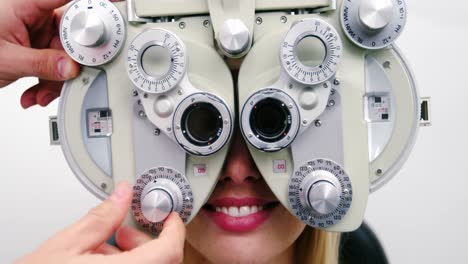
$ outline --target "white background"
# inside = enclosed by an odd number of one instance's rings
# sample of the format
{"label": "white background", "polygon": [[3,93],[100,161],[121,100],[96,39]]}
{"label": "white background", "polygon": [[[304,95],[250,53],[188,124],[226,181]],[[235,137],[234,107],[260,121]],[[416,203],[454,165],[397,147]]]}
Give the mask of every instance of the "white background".
{"label": "white background", "polygon": [[[379,236],[392,263],[466,263],[468,256],[467,204],[468,200],[468,133],[467,129],[468,115],[468,66],[467,44],[468,38],[468,1],[458,0],[446,2],[436,1],[414,1],[408,1],[409,17],[406,29],[398,43],[413,68],[421,95],[431,95],[433,127],[421,129],[416,145],[408,161],[398,175],[382,189],[370,196],[366,219]],[[56,114],[57,102],[47,109],[36,107],[24,112],[19,105],[20,94],[27,86],[34,83],[34,79],[26,79],[0,91],[0,197],[0,262],[7,263],[32,250],[53,233],[76,220],[99,202],[76,179],[68,167],[59,147],[49,147],[48,116]]]}

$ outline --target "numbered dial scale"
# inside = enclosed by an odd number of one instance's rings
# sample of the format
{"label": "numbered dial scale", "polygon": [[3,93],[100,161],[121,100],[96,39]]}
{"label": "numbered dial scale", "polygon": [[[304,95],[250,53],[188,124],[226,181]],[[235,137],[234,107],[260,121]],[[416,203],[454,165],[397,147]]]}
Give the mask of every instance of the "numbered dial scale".
{"label": "numbered dial scale", "polygon": [[294,215],[310,226],[324,228],[331,226],[339,222],[346,214],[351,205],[352,199],[352,186],[348,176],[341,166],[330,160],[319,159],[308,162],[302,166],[292,176],[289,183],[289,202]]}
{"label": "numbered dial scale", "polygon": [[174,34],[164,29],[150,29],[139,34],[132,42],[128,51],[128,57],[127,68],[129,76],[135,86],[145,92],[156,94],[164,93],[175,87],[181,80],[185,74],[187,59],[184,43]]}
{"label": "numbered dial scale", "polygon": [[[341,57],[342,49],[342,45],[341,40],[336,30],[330,24],[318,19],[305,19],[294,24],[284,38],[280,53],[280,57],[282,65],[291,78],[300,83],[307,85],[315,85],[326,81],[335,75]],[[303,63],[297,55],[298,44],[308,38],[314,38],[319,40],[324,50],[324,57],[322,62],[317,65],[309,66]]]}
{"label": "numbered dial scale", "polygon": [[341,24],[344,31],[350,40],[357,45],[366,49],[379,49],[384,48],[392,44],[401,34],[405,26],[407,14],[405,1],[401,0],[347,0],[343,2],[341,12]]}
{"label": "numbered dial scale", "polygon": [[64,14],[61,21],[60,30],[60,39],[65,50],[74,60],[83,65],[90,66],[96,66],[104,64],[112,60],[119,52],[124,44],[125,34],[125,23],[118,9],[110,2],[106,0],[75,0],[70,6]]}
{"label": "numbered dial scale", "polygon": [[132,203],[132,212],[138,224],[148,231],[154,234],[158,234],[162,230],[163,222],[172,211],[177,212],[186,224],[193,210],[193,194],[189,183],[185,176],[178,172],[172,169],[164,167],[157,167],[144,173],[138,178],[134,187],[134,193]]}

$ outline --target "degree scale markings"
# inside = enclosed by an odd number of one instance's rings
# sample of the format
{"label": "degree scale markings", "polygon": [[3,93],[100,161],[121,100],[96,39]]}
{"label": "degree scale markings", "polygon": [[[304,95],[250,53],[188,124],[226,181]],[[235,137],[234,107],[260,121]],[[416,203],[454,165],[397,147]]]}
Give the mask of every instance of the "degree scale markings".
{"label": "degree scale markings", "polygon": [[[299,82],[308,85],[315,85],[326,81],[336,73],[339,61],[341,57],[341,41],[337,32],[332,26],[321,20],[317,19],[306,19],[292,26],[284,39],[280,55],[283,67],[290,76],[290,77]],[[308,37],[316,37],[324,44],[325,52],[325,57],[323,61],[320,65],[313,67],[307,66],[298,60],[296,53],[297,46],[302,39]]]}
{"label": "degree scale markings", "polygon": [[[181,40],[171,32],[163,29],[151,29],[141,33],[135,37],[128,51],[128,62],[127,67],[128,73],[134,85],[145,92],[157,94],[163,93],[168,91],[175,87],[180,82],[186,71],[186,63],[185,48]],[[154,46],[163,47],[170,53],[170,66],[167,72],[160,76],[152,76],[143,70],[142,62],[145,51],[149,48]]]}

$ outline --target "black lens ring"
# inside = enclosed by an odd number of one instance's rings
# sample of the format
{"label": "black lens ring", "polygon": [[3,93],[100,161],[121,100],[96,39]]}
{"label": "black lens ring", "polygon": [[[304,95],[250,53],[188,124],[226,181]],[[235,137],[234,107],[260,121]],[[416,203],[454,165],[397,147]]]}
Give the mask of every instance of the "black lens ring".
{"label": "black lens ring", "polygon": [[[256,103],[252,108],[250,115],[249,121],[252,132],[256,138],[265,142],[272,143],[278,142],[287,136],[291,128],[292,122],[292,116],[290,111],[287,105],[283,102],[275,98],[269,97],[256,102]],[[264,107],[270,107],[274,110],[279,114],[281,119],[279,123],[281,127],[275,129],[274,133],[269,133],[264,131],[265,129],[258,127],[258,120],[259,122],[258,114],[264,112]]]}
{"label": "black lens ring", "polygon": [[[181,128],[184,138],[192,144],[199,147],[205,147],[213,144],[221,135],[223,131],[223,121],[221,115],[219,111],[216,107],[209,103],[205,102],[195,102],[197,103],[190,104],[184,111],[180,120],[181,122]],[[213,125],[214,129],[210,130],[211,133],[207,133],[208,135],[204,138],[202,138],[198,135],[203,134],[197,132],[191,131],[190,126],[190,119],[196,110],[199,110],[211,112],[210,114],[216,115],[216,124]]]}

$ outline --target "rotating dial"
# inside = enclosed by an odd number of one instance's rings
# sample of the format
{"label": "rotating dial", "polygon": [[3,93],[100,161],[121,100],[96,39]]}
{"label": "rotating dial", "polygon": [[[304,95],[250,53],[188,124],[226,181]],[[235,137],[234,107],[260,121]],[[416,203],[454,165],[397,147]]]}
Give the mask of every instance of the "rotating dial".
{"label": "rotating dial", "polygon": [[127,71],[130,78],[136,87],[147,93],[159,94],[167,92],[176,87],[186,73],[187,58],[184,44],[175,34],[163,29],[150,29],[139,34],[132,42],[128,51]]}
{"label": "rotating dial", "polygon": [[90,66],[96,66],[105,64],[112,60],[119,52],[123,45],[125,37],[125,23],[118,9],[110,2],[106,0],[95,1],[79,0],[75,0],[70,6],[62,17],[60,28],[60,36],[61,42],[65,50],[74,60],[83,65]]}
{"label": "rotating dial", "polygon": [[291,78],[300,83],[307,85],[315,85],[326,81],[335,75],[341,57],[342,49],[342,45],[341,40],[336,30],[330,24],[318,19],[305,19],[294,24],[286,35],[281,46],[280,57],[283,69],[288,73]]}
{"label": "rotating dial", "polygon": [[348,1],[343,1],[341,12],[341,25],[347,36],[354,44],[366,49],[381,49],[390,45],[399,37],[403,30],[406,22],[407,15],[405,1],[401,0],[350,0]]}
{"label": "rotating dial", "polygon": [[332,161],[321,159],[308,162],[299,168],[290,179],[289,186],[289,201],[293,212],[300,220],[309,225],[314,227],[325,228],[339,222],[346,214],[351,205],[352,199],[352,186],[348,176],[341,166]]}
{"label": "rotating dial", "polygon": [[150,170],[142,174],[137,181],[134,187],[134,196],[132,202],[132,212],[137,222],[145,229],[153,234],[157,234],[162,230],[163,222],[172,211],[177,211],[185,223],[189,220],[193,206],[193,195],[190,185],[185,177],[181,174],[172,169],[163,167],[159,167]]}

